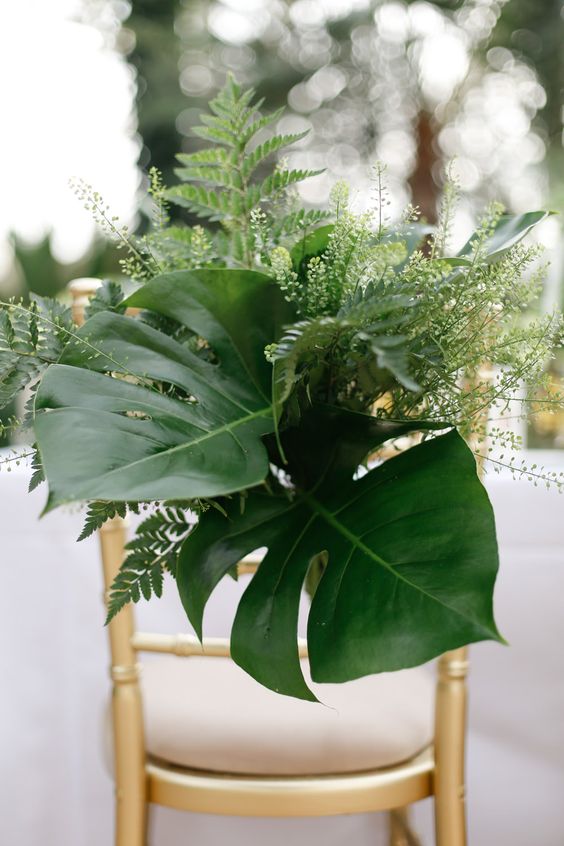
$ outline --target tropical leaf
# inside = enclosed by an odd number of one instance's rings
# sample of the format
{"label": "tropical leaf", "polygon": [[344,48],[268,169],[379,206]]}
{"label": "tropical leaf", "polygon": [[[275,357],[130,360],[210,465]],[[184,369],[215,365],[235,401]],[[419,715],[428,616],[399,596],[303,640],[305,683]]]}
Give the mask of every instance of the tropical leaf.
{"label": "tropical leaf", "polygon": [[[510,215],[503,215],[499,218],[492,235],[480,247],[482,261],[493,263],[500,261],[508,251],[539,223],[550,216],[554,212],[536,211],[514,216]],[[473,235],[457,255],[462,256],[472,255],[476,247],[476,236]]]}
{"label": "tropical leaf", "polygon": [[330,236],[334,230],[334,226],[331,223],[317,228],[311,232],[307,233],[295,244],[290,253],[294,269],[298,271],[312,258],[323,254],[328,245]]}
{"label": "tropical leaf", "polygon": [[204,515],[197,531],[186,540],[179,557],[177,579],[182,602],[196,630],[201,633],[203,608],[214,586],[241,556],[262,546],[269,549],[239,604],[230,641],[234,661],[264,685],[282,693],[306,699],[315,699],[302,676],[297,647],[297,621],[301,590],[311,559],[325,551],[327,566],[312,601],[308,623],[308,640],[312,678],[319,682],[340,682],[372,673],[396,670],[422,663],[449,649],[483,639],[500,639],[492,615],[492,595],[498,562],[493,512],[485,491],[477,477],[473,455],[458,434],[453,430],[389,460],[359,479],[345,478],[343,462],[336,477],[331,472],[310,491],[290,497],[250,493],[243,515],[227,503],[228,520],[216,513]]}
{"label": "tropical leaf", "polygon": [[[260,437],[274,428],[270,396],[270,366],[264,358],[264,349],[292,313],[277,287],[268,277],[250,271],[208,270],[195,272],[181,271],[157,277],[125,301],[125,305],[150,310],[177,320],[207,341],[219,363],[207,362],[173,339],[134,318],[112,313],[97,314],[82,327],[57,364],[44,375],[35,403],[37,441],[49,483],[48,509],[64,502],[80,500],[136,501],[179,500],[223,494],[262,482],[268,470],[268,458]],[[165,386],[173,384],[185,399],[167,395]]]}
{"label": "tropical leaf", "polygon": [[389,243],[400,242],[404,242],[407,254],[405,260],[398,268],[405,267],[405,266],[415,251],[421,248],[427,237],[435,233],[436,228],[429,224],[418,221],[412,221],[393,229],[385,235],[384,241]]}

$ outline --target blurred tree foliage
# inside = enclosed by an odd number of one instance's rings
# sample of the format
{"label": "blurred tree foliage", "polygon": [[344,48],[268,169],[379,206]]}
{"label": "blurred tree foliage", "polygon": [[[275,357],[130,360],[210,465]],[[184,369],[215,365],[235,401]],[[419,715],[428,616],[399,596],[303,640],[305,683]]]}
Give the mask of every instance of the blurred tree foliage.
{"label": "blurred tree foliage", "polygon": [[539,112],[539,118],[544,124],[550,146],[562,143],[562,111],[564,88],[564,5],[563,0],[510,0],[502,7],[499,19],[492,35],[490,47],[500,46],[506,48],[513,54],[521,58],[534,68],[546,93],[546,102]]}
{"label": "blurred tree foliage", "polygon": [[180,7],[178,0],[135,0],[125,26],[134,33],[133,46],[127,59],[137,72],[137,85],[136,106],[139,132],[144,144],[139,164],[145,170],[154,165],[162,172],[167,183],[172,182],[172,170],[177,152],[181,149],[182,137],[176,126],[178,116],[186,106],[186,100],[179,86],[179,65],[183,52],[182,41],[175,32],[175,20]]}
{"label": "blurred tree foliage", "polygon": [[117,272],[119,259],[109,243],[100,239],[95,242],[86,254],[74,263],[62,263],[55,257],[52,247],[52,234],[48,234],[38,242],[28,243],[15,233],[10,236],[14,259],[14,270],[17,292],[26,302],[32,293],[42,297],[53,297],[60,293],[72,279],[84,276],[93,277],[105,276]]}
{"label": "blurred tree foliage", "polygon": [[[365,4],[266,0],[262,3],[235,3],[224,0],[143,0],[134,4],[126,25],[137,39],[128,60],[138,69],[138,99],[139,131],[147,145],[140,164],[156,164],[169,180],[174,154],[181,148],[188,152],[200,146],[191,132],[198,111],[221,84],[226,70],[232,70],[243,82],[253,84],[272,107],[287,105],[289,118],[313,129],[312,139],[299,147],[297,166],[317,166],[327,159],[330,180],[359,171],[393,145],[393,136],[404,138],[404,162],[389,168],[392,187],[409,184],[413,198],[429,219],[434,219],[439,173],[451,155],[461,156],[467,174],[462,188],[481,202],[494,193],[510,207],[519,207],[515,184],[525,185],[516,172],[516,160],[524,172],[530,162],[538,165],[540,146],[560,150],[563,65],[561,0],[426,0],[378,0]],[[520,109],[534,134],[528,149],[510,141],[514,135],[510,126],[500,144],[498,126],[487,140],[494,154],[468,152],[452,134],[470,136],[468,124],[482,122],[484,131],[495,105],[485,103],[497,76],[512,81],[521,92],[509,106]],[[464,43],[469,63],[461,78],[435,96],[426,80],[421,56],[432,28]],[[491,111],[480,115],[475,102],[482,100]],[[395,15],[397,30],[389,29],[390,15]],[[444,55],[445,75],[449,69],[450,56]],[[474,112],[467,116],[469,102]],[[527,202],[520,187],[522,204]]]}

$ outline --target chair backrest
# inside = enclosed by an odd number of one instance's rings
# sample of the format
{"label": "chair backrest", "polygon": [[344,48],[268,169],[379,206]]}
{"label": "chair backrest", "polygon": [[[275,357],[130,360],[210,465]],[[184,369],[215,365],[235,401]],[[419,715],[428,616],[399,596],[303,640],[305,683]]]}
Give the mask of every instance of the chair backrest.
{"label": "chair backrest", "polygon": [[[202,643],[189,634],[169,635],[138,632],[135,628],[132,604],[126,606],[108,624],[111,658],[111,676],[113,683],[113,706],[116,780],[118,784],[135,783],[138,790],[144,777],[145,757],[142,705],[139,684],[138,652],[156,652],[181,656],[204,655],[211,657],[230,656],[229,641],[224,639],[205,639]],[[461,830],[461,809],[464,790],[464,767],[465,763],[467,648],[463,647],[444,654],[438,661],[435,714],[435,764],[434,791],[436,795],[452,796],[453,801],[445,801],[437,805],[437,814],[443,817],[436,822],[444,832],[453,831],[452,843]],[[127,530],[127,521],[117,517],[106,522],[100,531],[100,538],[105,590],[107,594],[124,559]],[[73,301],[73,317],[78,326],[84,322],[84,311],[89,299],[101,284],[97,279],[79,279],[70,283],[69,288]],[[239,572],[252,572],[259,561],[250,557],[239,564]],[[306,643],[300,641],[300,655],[307,656]]]}

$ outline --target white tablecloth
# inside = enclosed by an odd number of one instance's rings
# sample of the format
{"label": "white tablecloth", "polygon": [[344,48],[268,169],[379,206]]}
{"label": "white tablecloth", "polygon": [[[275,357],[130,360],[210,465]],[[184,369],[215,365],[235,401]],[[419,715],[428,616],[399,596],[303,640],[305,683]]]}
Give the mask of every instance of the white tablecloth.
{"label": "white tablecloth", "polygon": [[[112,787],[102,759],[103,716],[108,688],[106,638],[101,601],[102,587],[96,538],[75,545],[83,516],[64,510],[37,521],[45,491],[26,494],[28,471],[20,467],[10,473],[0,472],[0,666],[2,685],[0,704],[0,844],[6,846],[109,846],[112,842]],[[564,836],[564,670],[561,647],[564,640],[564,498],[522,482],[494,477],[488,481],[497,516],[503,564],[496,595],[498,622],[511,647],[483,643],[472,648],[468,789],[471,846],[561,846]],[[265,843],[280,846],[291,837],[294,846],[336,846],[348,841],[363,846],[385,843],[382,820],[368,815],[324,820],[251,820],[207,817],[154,809],[151,844],[163,846]],[[142,625],[172,632],[186,627],[171,584],[167,597],[140,610]],[[227,582],[213,599],[207,618],[207,634],[225,634],[239,586]],[[418,807],[417,817],[426,842],[432,842],[429,802]]]}

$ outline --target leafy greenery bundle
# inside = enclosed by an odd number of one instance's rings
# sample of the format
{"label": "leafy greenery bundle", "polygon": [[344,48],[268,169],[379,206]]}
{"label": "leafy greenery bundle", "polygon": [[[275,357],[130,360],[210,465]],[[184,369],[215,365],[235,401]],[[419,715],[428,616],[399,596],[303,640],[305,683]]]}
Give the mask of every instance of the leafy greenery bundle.
{"label": "leafy greenery bundle", "polygon": [[[127,298],[116,282],[106,283],[91,302],[85,326],[73,329],[67,311],[53,303],[5,304],[0,312],[0,395],[4,403],[27,384],[34,384],[28,416],[35,434],[35,483],[45,476],[49,489],[46,511],[73,500],[89,502],[83,538],[113,516],[151,504],[150,514],[141,523],[111,594],[109,618],[129,602],[161,594],[164,570],[174,577],[190,622],[201,637],[205,605],[215,587],[243,556],[261,547],[268,550],[241,598],[232,632],[233,659],[261,683],[284,694],[314,700],[302,673],[297,646],[298,607],[305,582],[313,596],[307,626],[311,673],[316,682],[333,682],[415,665],[462,644],[499,637],[493,617],[492,596],[498,561],[493,512],[477,473],[474,452],[487,459],[485,419],[492,407],[502,416],[515,407],[516,388],[541,384],[544,364],[562,335],[559,315],[524,321],[524,311],[538,293],[537,251],[519,243],[545,212],[509,217],[492,205],[467,245],[454,257],[446,257],[454,188],[447,188],[441,223],[434,233],[410,209],[396,226],[388,222],[383,168],[375,169],[375,210],[357,215],[350,207],[346,185],[335,185],[329,212],[303,209],[292,187],[316,172],[271,165],[271,157],[303,135],[264,136],[280,113],[261,117],[252,95],[229,78],[196,132],[212,145],[180,158],[179,186],[165,189],[157,172],[150,179],[156,224],[150,234],[135,240],[111,218],[103,199],[84,184],[76,189],[101,224],[129,250],[123,268],[138,286]],[[170,224],[170,203],[185,207],[208,222],[208,229]],[[493,425],[493,438],[513,448],[512,435]]]}

